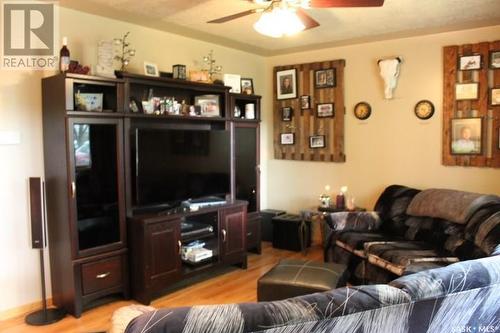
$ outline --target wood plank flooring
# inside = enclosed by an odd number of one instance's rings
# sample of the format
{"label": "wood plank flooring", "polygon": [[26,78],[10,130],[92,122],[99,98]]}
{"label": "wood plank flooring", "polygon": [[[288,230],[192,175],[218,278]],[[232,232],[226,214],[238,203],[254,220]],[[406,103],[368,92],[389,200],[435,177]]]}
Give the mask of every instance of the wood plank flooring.
{"label": "wood plank flooring", "polygon": [[[282,258],[298,258],[322,261],[323,257],[320,246],[312,246],[305,257],[302,253],[274,249],[269,243],[263,243],[263,251],[262,255],[250,254],[247,271],[236,268],[224,274],[176,291],[155,300],[151,305],[158,308],[163,307],[174,307],[207,304],[213,304],[247,302],[256,302],[256,286],[258,278],[274,266]],[[68,315],[64,320],[51,325],[40,327],[27,326],[24,322],[24,316],[14,318],[0,322],[0,332],[5,333],[86,333],[107,331],[110,327],[110,320],[114,311],[120,307],[135,303],[135,301],[118,301],[95,308],[87,311],[78,319]]]}

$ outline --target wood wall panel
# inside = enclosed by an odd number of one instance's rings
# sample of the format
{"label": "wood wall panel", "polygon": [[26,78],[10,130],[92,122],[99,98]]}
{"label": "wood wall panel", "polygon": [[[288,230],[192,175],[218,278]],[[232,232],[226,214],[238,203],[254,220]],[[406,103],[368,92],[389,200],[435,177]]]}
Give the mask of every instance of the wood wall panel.
{"label": "wood wall panel", "polygon": [[[493,50],[500,51],[500,41],[493,42],[483,42],[475,44],[469,44],[458,46],[448,46],[443,49],[443,131],[442,165],[459,166],[492,167],[500,168],[499,130],[500,116],[500,106],[490,106],[490,89],[494,87],[500,87],[500,69],[493,70],[489,68],[489,52]],[[482,132],[482,153],[478,155],[451,155],[451,119],[456,118],[468,118],[470,117],[481,117],[483,121]],[[455,83],[472,83],[479,83],[478,100],[456,101],[455,96]],[[482,55],[482,66],[481,70],[459,71],[459,57],[478,54]]]}
{"label": "wood wall panel", "polygon": [[[274,67],[273,74],[273,94],[274,98],[273,107],[274,153],[276,159],[282,159],[312,161],[345,162],[344,143],[344,120],[345,114],[344,91],[344,74],[345,60],[340,60],[327,61]],[[293,68],[297,69],[297,99],[277,100],[277,91],[276,72]],[[336,86],[331,88],[315,88],[314,81],[314,71],[317,70],[334,68],[336,72]],[[331,118],[317,118],[316,113],[316,106],[321,103],[334,103],[335,116]],[[309,137],[315,135],[325,135],[326,148],[309,149]],[[280,133],[295,133],[295,145],[280,145]],[[282,122],[281,109],[288,106],[294,108],[292,122]],[[310,95],[310,109],[301,110],[299,98],[303,95]]]}

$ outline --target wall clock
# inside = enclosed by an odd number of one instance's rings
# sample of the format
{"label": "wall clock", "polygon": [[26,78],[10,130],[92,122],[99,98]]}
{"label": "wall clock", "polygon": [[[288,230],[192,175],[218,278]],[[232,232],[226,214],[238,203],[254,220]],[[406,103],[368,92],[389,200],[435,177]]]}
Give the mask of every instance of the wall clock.
{"label": "wall clock", "polygon": [[361,120],[365,120],[369,118],[371,115],[371,106],[366,102],[361,102],[357,104],[356,104],[354,108],[354,114],[356,117],[357,118]]}
{"label": "wall clock", "polygon": [[433,116],[435,108],[432,102],[427,100],[420,100],[415,106],[414,111],[416,116],[420,119],[425,120],[429,119]]}

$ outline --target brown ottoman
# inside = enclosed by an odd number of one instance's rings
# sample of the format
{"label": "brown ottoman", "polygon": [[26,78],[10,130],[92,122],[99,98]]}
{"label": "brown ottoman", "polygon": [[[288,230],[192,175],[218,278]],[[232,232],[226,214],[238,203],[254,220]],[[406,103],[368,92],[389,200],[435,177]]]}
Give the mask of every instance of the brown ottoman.
{"label": "brown ottoman", "polygon": [[347,266],[342,264],[318,262],[292,259],[286,259],[280,261],[277,265],[259,279],[257,289],[257,297],[258,301],[271,301],[280,300],[303,295],[331,290],[345,285],[348,279],[348,273]]}

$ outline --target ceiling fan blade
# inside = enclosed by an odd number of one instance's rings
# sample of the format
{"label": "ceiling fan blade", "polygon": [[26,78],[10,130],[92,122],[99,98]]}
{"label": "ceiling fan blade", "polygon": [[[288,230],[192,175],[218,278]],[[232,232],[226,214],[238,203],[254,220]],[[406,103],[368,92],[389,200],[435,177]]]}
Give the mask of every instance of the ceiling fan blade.
{"label": "ceiling fan blade", "polygon": [[306,13],[306,11],[301,8],[296,9],[296,13],[299,18],[305,26],[305,30],[317,27],[320,25],[317,21],[313,19],[310,15]]}
{"label": "ceiling fan blade", "polygon": [[252,10],[248,10],[234,14],[216,19],[206,22],[208,23],[222,23],[236,19],[252,14],[262,11],[262,9],[250,9]]}
{"label": "ceiling fan blade", "polygon": [[310,0],[310,8],[321,8],[342,7],[379,7],[384,4],[384,0]]}

